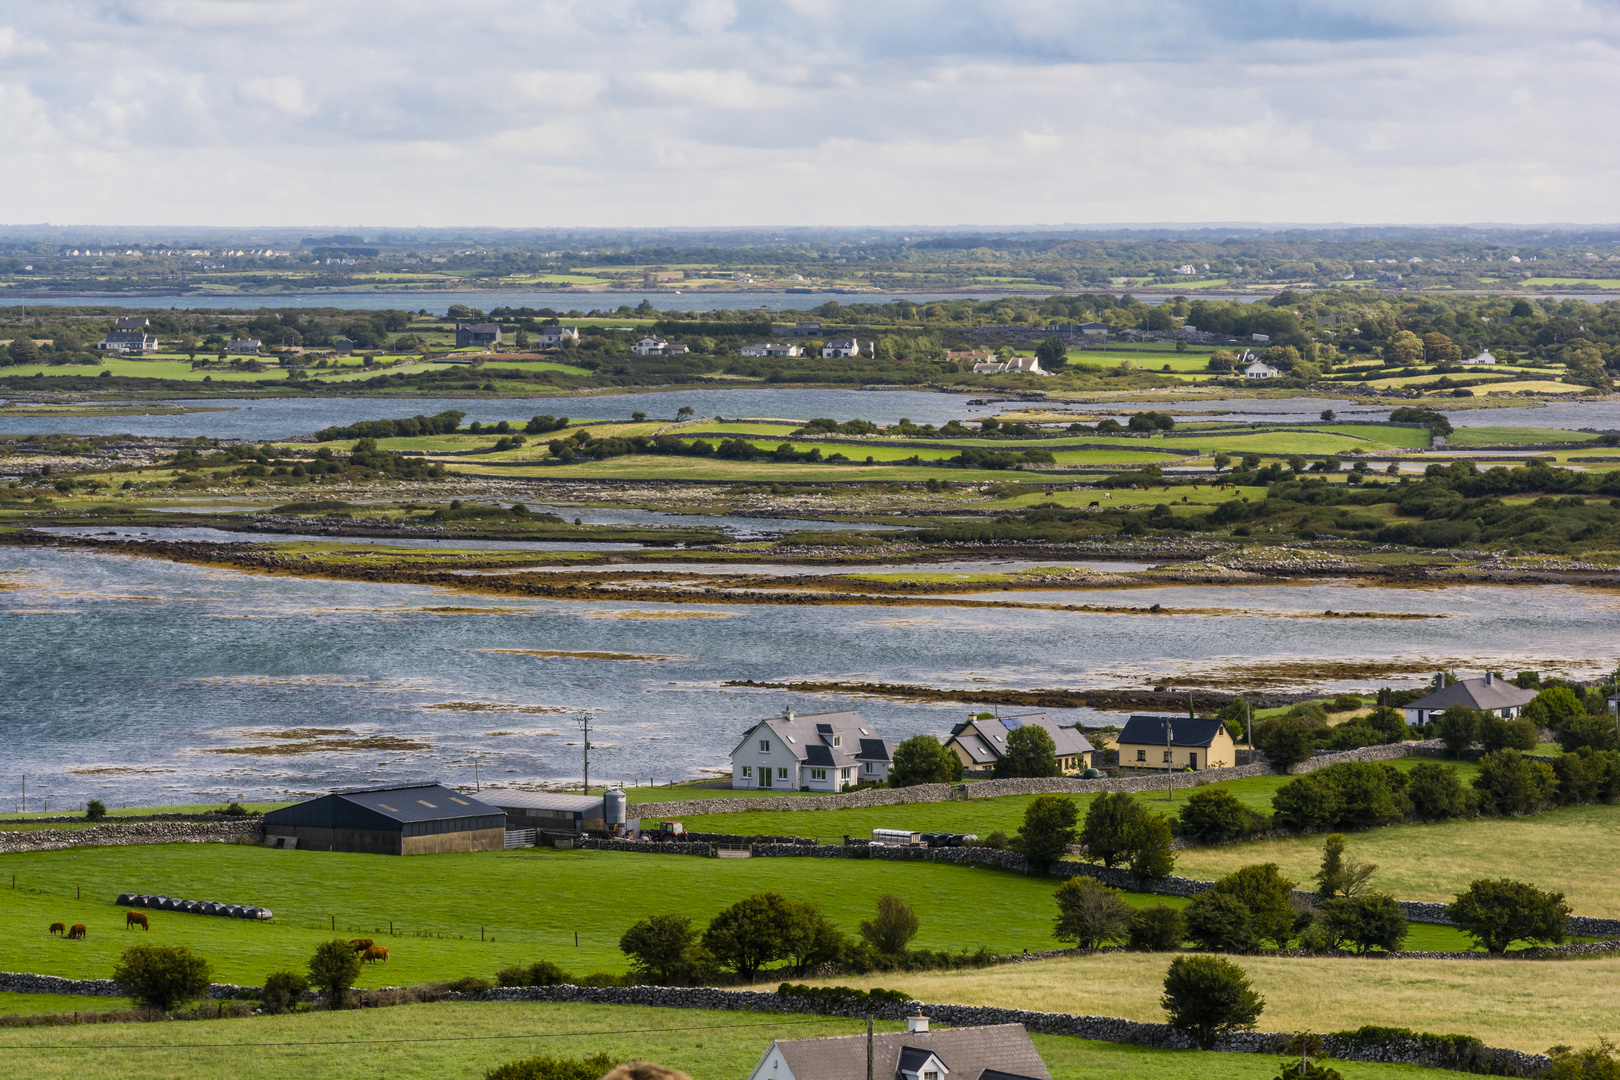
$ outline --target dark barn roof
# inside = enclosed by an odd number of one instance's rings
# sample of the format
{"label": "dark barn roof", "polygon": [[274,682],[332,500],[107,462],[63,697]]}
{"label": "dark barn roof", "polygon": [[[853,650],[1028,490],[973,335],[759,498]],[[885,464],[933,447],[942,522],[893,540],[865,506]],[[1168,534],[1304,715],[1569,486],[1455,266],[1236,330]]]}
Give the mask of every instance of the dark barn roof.
{"label": "dark barn roof", "polygon": [[409,835],[505,828],[505,812],[470,795],[435,784],[334,793],[265,814],[265,825],[403,832]]}

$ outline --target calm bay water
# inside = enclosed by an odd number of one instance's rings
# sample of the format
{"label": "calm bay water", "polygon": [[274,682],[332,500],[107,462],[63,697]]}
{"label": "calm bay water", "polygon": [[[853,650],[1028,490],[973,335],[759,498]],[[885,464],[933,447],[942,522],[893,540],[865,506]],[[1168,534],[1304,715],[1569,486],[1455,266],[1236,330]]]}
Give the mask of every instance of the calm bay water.
{"label": "calm bay water", "polygon": [[[1138,686],[1226,674],[1253,685],[1411,686],[1437,665],[1527,667],[1589,674],[1614,664],[1620,612],[1611,594],[1557,586],[1407,590],[1337,585],[988,595],[992,599],[1227,608],[1230,614],[1158,617],[983,608],[586,604],[483,597],[422,587],[273,578],[122,556],[32,549],[0,549],[0,667],[7,676],[0,721],[8,752],[0,763],[0,806],[14,802],[26,774],[29,791],[61,808],[91,797],[130,803],[278,796],[352,785],[433,778],[468,783],[476,759],[485,782],[555,782],[578,776],[579,750],[571,716],[588,709],[595,719],[592,775],[628,782],[687,777],[721,765],[747,720],[792,707],[802,713],[854,705],[892,739],[946,731],[967,707],[724,688],[724,680],[836,679],[969,687]],[[1324,659],[1409,664],[1410,677],[1345,683],[1321,672]],[[1325,610],[1439,612],[1452,617],[1418,621],[1324,619]]]}

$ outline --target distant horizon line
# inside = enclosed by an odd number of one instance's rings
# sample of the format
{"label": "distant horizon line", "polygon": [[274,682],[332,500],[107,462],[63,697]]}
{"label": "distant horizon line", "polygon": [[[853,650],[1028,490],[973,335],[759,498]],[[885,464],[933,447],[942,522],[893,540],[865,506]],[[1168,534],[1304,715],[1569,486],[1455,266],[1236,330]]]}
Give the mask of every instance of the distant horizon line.
{"label": "distant horizon line", "polygon": [[115,230],[138,231],[185,230],[217,232],[240,231],[335,231],[339,230],[439,232],[456,231],[555,233],[580,232],[727,232],[758,233],[775,232],[876,231],[888,233],[1083,232],[1122,230],[1161,230],[1194,231],[1245,229],[1267,231],[1367,229],[1396,230],[1452,230],[1567,231],[1620,230],[1620,222],[1419,222],[1411,223],[1338,221],[1332,222],[1188,221],[1138,222],[1094,222],[1003,224],[882,224],[800,225],[777,224],[723,225],[505,225],[479,224],[439,225],[371,224],[265,224],[243,225],[178,224],[0,223],[0,231],[53,230]]}

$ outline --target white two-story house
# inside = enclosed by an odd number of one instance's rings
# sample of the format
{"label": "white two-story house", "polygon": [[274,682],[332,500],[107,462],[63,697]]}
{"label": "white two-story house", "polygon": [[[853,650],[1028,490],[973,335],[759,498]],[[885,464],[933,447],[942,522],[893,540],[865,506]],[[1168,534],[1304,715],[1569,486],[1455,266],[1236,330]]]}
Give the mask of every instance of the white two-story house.
{"label": "white two-story house", "polygon": [[788,708],[780,716],[755,721],[731,753],[733,789],[777,789],[825,792],[842,790],[864,782],[887,781],[892,749],[855,710],[818,714],[798,715]]}

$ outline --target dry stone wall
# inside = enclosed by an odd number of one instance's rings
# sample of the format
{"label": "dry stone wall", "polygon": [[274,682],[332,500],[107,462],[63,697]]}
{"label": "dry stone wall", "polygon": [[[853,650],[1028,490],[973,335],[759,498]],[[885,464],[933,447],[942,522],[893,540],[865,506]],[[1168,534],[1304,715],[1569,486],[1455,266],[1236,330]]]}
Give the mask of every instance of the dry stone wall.
{"label": "dry stone wall", "polygon": [[87,846],[111,846],[170,843],[261,843],[264,837],[264,824],[258,819],[212,822],[169,821],[98,825],[83,829],[48,829],[0,833],[0,854],[6,854]]}

